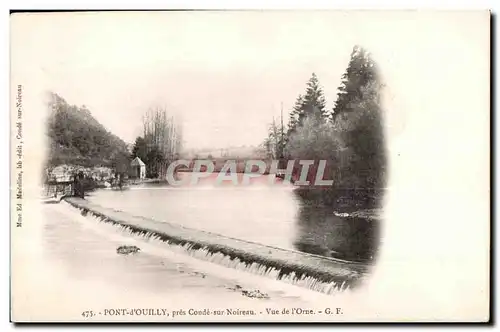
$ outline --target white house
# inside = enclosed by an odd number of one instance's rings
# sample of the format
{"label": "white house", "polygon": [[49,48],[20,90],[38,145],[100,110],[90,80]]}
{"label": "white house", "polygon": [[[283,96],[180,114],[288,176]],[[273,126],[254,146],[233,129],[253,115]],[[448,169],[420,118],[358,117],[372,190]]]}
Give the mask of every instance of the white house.
{"label": "white house", "polygon": [[138,157],[137,157],[131,161],[130,166],[130,177],[133,178],[140,179],[144,179],[146,176],[146,166],[144,162]]}

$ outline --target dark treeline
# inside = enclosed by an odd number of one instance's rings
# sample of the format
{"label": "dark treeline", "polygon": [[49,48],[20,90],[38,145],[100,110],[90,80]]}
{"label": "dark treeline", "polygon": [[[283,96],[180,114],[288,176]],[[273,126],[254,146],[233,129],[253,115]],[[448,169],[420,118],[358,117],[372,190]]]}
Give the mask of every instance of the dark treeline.
{"label": "dark treeline", "polygon": [[[271,123],[269,135],[264,144],[269,156],[273,158],[320,160],[328,160],[325,179],[334,179],[332,187],[325,190],[316,190],[302,186],[298,193],[305,198],[309,198],[331,205],[345,204],[353,207],[357,204],[373,207],[377,205],[382,190],[385,186],[386,168],[386,160],[381,101],[381,83],[376,66],[368,52],[359,46],[354,46],[350,60],[339,87],[334,108],[327,110],[325,97],[317,76],[313,73],[307,84],[305,93],[297,97],[287,125]],[[345,198],[349,198],[347,204]]]}
{"label": "dark treeline", "polygon": [[76,165],[87,167],[101,166],[116,167],[120,164],[127,163],[129,156],[126,143],[116,136],[111,133],[91,115],[90,111],[84,106],[80,107],[68,104],[64,99],[54,93],[50,93],[49,105],[50,111],[48,122],[49,151],[48,155],[47,166],[51,167],[63,164]]}

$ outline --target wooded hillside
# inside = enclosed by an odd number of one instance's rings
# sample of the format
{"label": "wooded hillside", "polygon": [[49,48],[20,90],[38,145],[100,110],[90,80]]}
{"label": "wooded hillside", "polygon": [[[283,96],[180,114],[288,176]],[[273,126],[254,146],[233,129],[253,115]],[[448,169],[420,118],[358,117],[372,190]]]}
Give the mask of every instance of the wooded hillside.
{"label": "wooded hillside", "polygon": [[48,166],[54,166],[62,164],[68,164],[85,166],[89,167],[94,166],[113,166],[117,161],[128,157],[127,145],[122,139],[111,133],[91,115],[90,111],[84,106],[79,107],[75,105],[70,105],[63,98],[52,92],[50,95],[49,107],[50,113],[48,120],[48,125],[49,153],[47,162]]}

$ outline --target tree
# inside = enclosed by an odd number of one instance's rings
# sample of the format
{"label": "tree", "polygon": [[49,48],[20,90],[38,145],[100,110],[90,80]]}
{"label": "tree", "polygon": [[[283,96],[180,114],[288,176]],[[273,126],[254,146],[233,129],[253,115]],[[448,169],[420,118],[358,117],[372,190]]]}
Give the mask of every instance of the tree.
{"label": "tree", "polygon": [[130,156],[129,154],[125,152],[120,152],[122,153],[119,153],[114,157],[112,162],[112,166],[116,174],[125,175],[128,171],[130,163]]}
{"label": "tree", "polygon": [[362,88],[373,82],[377,81],[378,77],[375,64],[372,60],[370,54],[360,46],[356,45],[353,49],[348,66],[342,77],[342,81],[340,86],[338,89],[337,100],[331,114],[331,120],[335,121],[339,115],[353,111],[355,108],[353,103],[363,97],[362,94]]}
{"label": "tree", "polygon": [[302,108],[303,112],[299,116],[299,123],[302,123],[305,118],[310,116],[314,116],[317,120],[322,119],[326,116],[326,104],[322,88],[320,87],[318,79],[314,72],[311,77],[307,83],[306,93],[303,98]]}
{"label": "tree", "polygon": [[266,151],[268,158],[275,159],[281,158],[283,157],[286,141],[285,130],[282,121],[280,124],[276,124],[274,117],[273,120],[268,129],[268,137],[264,141],[263,145]]}
{"label": "tree", "polygon": [[[293,159],[301,159],[314,160],[313,169],[319,160],[328,160],[324,179],[333,179],[333,187],[318,191],[309,187],[301,187],[300,192],[307,197],[319,198],[324,204],[333,205],[337,204],[339,198],[346,197],[366,206],[375,206],[380,196],[373,194],[385,186],[386,172],[386,160],[382,110],[380,94],[383,86],[377,73],[377,69],[368,52],[356,45],[351,54],[351,59],[342,80],[337,100],[331,115],[333,121],[325,121],[326,116],[324,98],[316,76],[314,73],[307,85],[306,94],[298,97],[291,112],[286,139],[286,155]],[[276,126],[272,125],[265,145],[270,151],[276,143]]]}
{"label": "tree", "polygon": [[179,154],[182,144],[182,134],[180,125],[175,120],[173,116],[168,116],[165,108],[161,107],[156,107],[148,110],[143,118],[143,136],[146,148],[146,163],[154,177],[164,177],[169,163],[173,161]]}
{"label": "tree", "polygon": [[333,126],[336,128],[345,148],[342,154],[342,163],[338,165],[337,173],[341,174],[337,182],[337,187],[353,189],[357,192],[363,193],[363,201],[372,203],[377,201],[371,194],[385,187],[386,175],[386,155],[383,124],[383,113],[380,96],[383,86],[378,74],[377,68],[369,53],[359,46],[355,46],[351,55],[351,59],[345,73],[340,87],[337,101],[332,113]]}
{"label": "tree", "polygon": [[146,161],[148,151],[146,142],[143,137],[139,136],[138,136],[135,141],[132,151],[132,159],[139,157],[141,160]]}
{"label": "tree", "polygon": [[314,117],[305,118],[303,125],[297,129],[295,133],[290,136],[287,148],[287,152],[293,159],[302,159],[317,160],[321,159],[326,160],[331,160],[336,159],[337,152],[343,148],[343,142],[334,127],[327,123],[317,123]]}
{"label": "tree", "polygon": [[345,167],[353,177],[343,179],[344,186],[349,187],[372,188],[380,188],[385,186],[386,170],[386,156],[383,123],[383,118],[382,109],[380,103],[380,90],[381,86],[377,81],[372,81],[360,88],[357,96],[350,101],[350,111],[339,116],[336,121],[336,125],[340,128],[339,132],[345,145],[349,150],[350,154],[349,161]]}
{"label": "tree", "polygon": [[69,104],[62,98],[54,93],[50,93],[48,102],[49,114],[47,126],[49,142],[49,152],[47,164],[53,166],[64,164],[70,164],[84,166],[110,165],[116,156],[127,151],[127,146],[125,142],[111,133],[91,115],[90,111],[85,106],[79,107]]}
{"label": "tree", "polygon": [[328,116],[326,109],[326,103],[323,91],[319,83],[318,76],[314,73],[312,73],[311,77],[306,84],[306,90],[304,95],[299,95],[296,99],[294,106],[290,114],[287,133],[284,142],[286,143],[291,135],[296,132],[298,127],[302,126],[305,120],[310,117],[314,118],[317,125],[323,123]]}
{"label": "tree", "polygon": [[288,124],[287,136],[289,136],[295,131],[298,124],[298,120],[300,115],[302,111],[302,107],[304,102],[303,96],[299,95],[296,100],[293,108],[290,114],[290,116]]}
{"label": "tree", "polygon": [[152,178],[156,178],[160,176],[161,176],[162,168],[163,163],[164,165],[165,157],[162,152],[158,148],[154,147],[150,149],[148,153],[146,158],[148,165],[147,169],[146,167],[147,173],[147,177]]}

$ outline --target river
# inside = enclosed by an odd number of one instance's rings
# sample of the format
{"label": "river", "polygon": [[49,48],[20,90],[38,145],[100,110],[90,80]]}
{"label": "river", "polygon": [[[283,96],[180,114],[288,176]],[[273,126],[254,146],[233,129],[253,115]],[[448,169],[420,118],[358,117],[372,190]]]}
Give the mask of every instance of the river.
{"label": "river", "polygon": [[[305,308],[328,306],[332,296],[264,277],[222,266],[182,254],[159,245],[128,236],[120,232],[112,225],[95,222],[83,216],[66,202],[42,206],[43,222],[40,247],[24,258],[31,274],[23,274],[23,289],[14,300],[15,316],[17,320],[38,321],[79,320],[84,321],[121,321],[125,320],[150,321],[181,321],[236,320],[241,321],[254,319],[265,314],[265,309],[271,306]],[[170,312],[170,316],[135,315],[129,316],[110,314],[111,310],[134,309],[165,308]],[[137,245],[141,247],[140,255],[117,255],[116,248],[121,245]],[[253,310],[255,315],[241,315],[227,316],[227,309],[242,310]],[[177,309],[192,310],[192,315],[172,317],[172,311]],[[201,312],[206,309],[224,311],[223,315],[198,315],[193,312]],[[290,317],[291,320],[317,320],[319,317]],[[94,317],[82,317],[83,311],[93,311]],[[265,319],[279,320],[284,318],[270,316]]]}
{"label": "river", "polygon": [[[213,177],[205,179],[195,186],[190,184],[175,186],[148,183],[130,186],[128,190],[99,190],[90,194],[87,198],[94,203],[132,214],[177,224],[186,227],[193,228],[272,246],[344,259],[360,261],[371,261],[376,254],[378,240],[379,222],[364,218],[346,217],[339,216],[334,207],[326,207],[306,201],[296,194],[293,185],[283,183],[280,179],[275,185],[270,185],[269,176],[264,176],[246,185],[224,182],[218,185]],[[190,177],[190,173],[180,173]]]}
{"label": "river", "polygon": [[[217,309],[254,310],[254,316],[218,316],[191,315],[175,317],[176,321],[238,320],[243,321],[258,318],[268,320],[315,320],[342,320],[342,316],[333,316],[322,313],[312,316],[269,316],[264,313],[269,307],[286,308],[325,308],[332,305],[331,296],[276,280],[191,257],[160,244],[146,242],[123,233],[116,227],[85,216],[65,202],[57,204],[45,204],[42,209],[41,242],[26,260],[29,270],[38,272],[23,275],[24,295],[15,299],[18,320],[39,321],[69,320],[116,321],[130,320],[171,321],[173,316],[131,316],[103,315],[111,309],[136,308],[157,308],[195,310],[201,312],[206,308]],[[168,186],[160,184],[140,184],[123,191],[100,190],[90,193],[87,199],[97,204],[133,214],[269,245],[329,256],[367,260],[376,252],[378,222],[337,216],[334,210],[305,202],[295,193],[293,185],[269,185],[267,176],[249,186],[217,185],[209,179],[196,186]],[[122,245],[137,245],[142,249],[139,255],[117,255],[116,248]],[[83,311],[92,311],[96,317],[82,317]],[[349,291],[337,292],[333,296],[350,295]]]}

